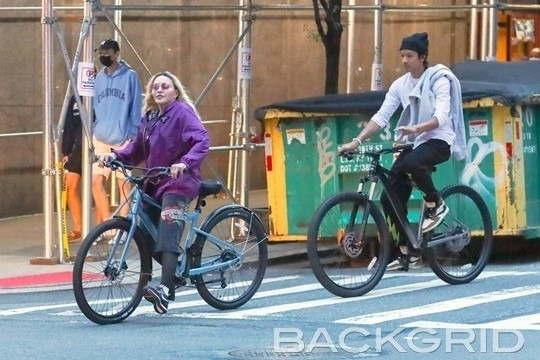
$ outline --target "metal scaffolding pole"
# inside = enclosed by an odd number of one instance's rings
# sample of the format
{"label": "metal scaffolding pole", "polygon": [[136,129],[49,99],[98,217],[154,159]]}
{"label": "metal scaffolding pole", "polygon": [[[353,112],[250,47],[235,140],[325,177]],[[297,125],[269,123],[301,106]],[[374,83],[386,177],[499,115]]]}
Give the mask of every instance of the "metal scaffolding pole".
{"label": "metal scaffolding pole", "polygon": [[[241,124],[240,132],[241,136],[241,145],[246,146],[249,141],[249,127],[250,93],[251,80],[252,76],[251,61],[252,52],[251,45],[251,31],[252,27],[248,25],[253,21],[253,8],[251,0],[240,0],[240,5],[247,5],[247,9],[241,19],[242,29],[248,28],[241,45],[241,49],[238,54],[238,70],[237,75],[239,79],[239,95],[238,97],[240,106]],[[240,152],[241,158],[239,185],[240,195],[240,205],[249,206],[249,176],[247,167],[249,160],[249,151]]]}
{"label": "metal scaffolding pole", "polygon": [[[478,9],[474,8],[471,9],[470,20],[469,43],[470,41],[469,50],[469,59],[477,59],[477,47],[478,43],[477,39],[478,33]],[[471,0],[471,5],[478,5],[478,0]]]}
{"label": "metal scaffolding pole", "polygon": [[[354,40],[355,20],[356,10],[347,10],[348,14],[347,43],[348,44],[347,49],[347,60],[346,83],[346,92],[349,93],[352,91],[352,80],[354,71],[353,70],[354,48]],[[355,0],[349,0],[349,5],[355,5]]]}
{"label": "metal scaffolding pole", "polygon": [[382,44],[383,22],[382,0],[376,0],[374,1],[376,8],[374,14],[374,57],[372,67],[372,75],[371,90],[381,90],[383,86],[382,83],[383,74],[382,63]]}
{"label": "metal scaffolding pole", "polygon": [[43,113],[44,117],[43,128],[44,135],[43,148],[43,167],[42,171],[43,179],[43,190],[44,232],[45,244],[44,259],[52,259],[52,263],[57,263],[58,259],[54,260],[52,250],[54,201],[53,196],[53,170],[51,169],[52,161],[52,135],[53,113],[53,18],[53,0],[42,0],[42,63]]}
{"label": "metal scaffolding pole", "polygon": [[487,56],[486,61],[497,61],[497,49],[498,15],[498,7],[497,9],[498,0],[490,0],[489,17],[490,21],[489,22],[489,44]]}
{"label": "metal scaffolding pole", "polygon": [[488,15],[489,9],[488,7],[484,7],[482,10],[482,27],[481,48],[481,56],[480,60],[485,61],[486,61],[488,50],[488,19],[489,19]]}
{"label": "metal scaffolding pole", "polygon": [[[117,175],[116,171],[111,171],[110,192],[110,205],[117,206],[115,213],[120,212],[118,211],[122,208],[118,207],[120,201],[119,200],[120,195],[119,190],[117,184]],[[118,28],[118,29],[122,30],[122,10],[114,10],[114,23]],[[121,50],[123,46],[121,35],[115,31],[114,38],[118,43]],[[115,5],[121,7],[123,0],[115,0]]]}
{"label": "metal scaffolding pole", "polygon": [[[82,153],[82,172],[81,176],[82,196],[82,232],[83,236],[89,232],[91,223],[91,219],[92,197],[91,188],[93,153],[92,136],[93,132],[92,125],[93,114],[92,101],[91,97],[84,97],[84,102],[83,107],[87,115],[87,125],[90,130],[89,137],[83,136]],[[84,0],[84,17],[83,21],[88,22],[88,32],[84,42],[82,57],[83,62],[93,62],[93,35],[95,22],[93,6],[94,6],[94,0]],[[82,118],[83,122],[86,120]]]}

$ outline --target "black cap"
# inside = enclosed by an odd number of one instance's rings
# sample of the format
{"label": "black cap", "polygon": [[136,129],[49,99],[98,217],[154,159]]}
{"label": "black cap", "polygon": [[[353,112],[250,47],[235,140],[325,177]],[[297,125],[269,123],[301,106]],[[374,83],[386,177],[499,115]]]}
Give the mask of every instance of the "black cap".
{"label": "black cap", "polygon": [[111,49],[115,51],[113,52],[117,52],[121,50],[117,41],[113,39],[106,39],[105,41],[104,39],[94,51],[102,50],[106,50]]}
{"label": "black cap", "polygon": [[428,55],[428,47],[429,45],[428,34],[425,32],[421,33],[416,33],[408,37],[403,38],[401,46],[399,50],[406,49],[416,51],[420,55]]}

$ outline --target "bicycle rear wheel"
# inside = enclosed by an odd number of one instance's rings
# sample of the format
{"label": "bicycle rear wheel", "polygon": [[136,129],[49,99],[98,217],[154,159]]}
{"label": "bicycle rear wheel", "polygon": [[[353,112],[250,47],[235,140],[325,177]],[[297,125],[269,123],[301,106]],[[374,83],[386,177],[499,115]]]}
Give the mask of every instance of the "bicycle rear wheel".
{"label": "bicycle rear wheel", "polygon": [[449,236],[455,236],[455,239],[427,248],[426,253],[429,264],[436,275],[442,280],[450,284],[462,284],[470,282],[478,276],[487,264],[493,245],[493,233],[491,220],[487,206],[479,194],[470,187],[462,185],[449,186],[442,191],[441,195],[450,211],[440,225],[424,236],[428,245]]}
{"label": "bicycle rear wheel", "polygon": [[380,210],[362,194],[348,192],[334,195],[321,204],[315,213],[309,227],[307,241],[308,256],[311,267],[316,277],[323,287],[333,294],[343,297],[350,297],[363,295],[375,287],[384,274],[390,256],[391,244],[389,231]]}
{"label": "bicycle rear wheel", "polygon": [[[263,279],[267,264],[267,236],[259,219],[252,212],[242,208],[226,208],[216,213],[201,229],[201,230],[233,245],[243,258],[237,264],[224,268],[219,268],[194,277],[196,287],[201,297],[212,307],[222,310],[234,309],[243,305],[255,294]],[[218,265],[224,261],[232,260],[237,258],[235,253],[209,240],[206,236],[198,235],[192,248],[198,249],[193,258],[192,269],[213,265]]]}
{"label": "bicycle rear wheel", "polygon": [[[111,219],[100,224],[90,231],[81,245],[75,260],[73,272],[73,288],[77,304],[84,315],[93,322],[103,325],[121,322],[133,312],[141,301],[143,288],[149,280],[151,275],[151,256],[141,232],[137,230],[133,238],[129,243],[129,247],[125,249],[127,236],[131,223],[125,219]],[[120,258],[123,250],[127,250],[125,262],[120,265]],[[113,250],[114,243],[118,243],[108,267],[107,262]]]}

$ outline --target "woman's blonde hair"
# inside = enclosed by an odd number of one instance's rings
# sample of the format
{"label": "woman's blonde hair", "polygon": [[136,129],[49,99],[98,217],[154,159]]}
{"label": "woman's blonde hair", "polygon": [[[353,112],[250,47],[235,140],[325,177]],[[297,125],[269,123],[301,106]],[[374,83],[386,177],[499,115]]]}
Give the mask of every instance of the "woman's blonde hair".
{"label": "woman's blonde hair", "polygon": [[143,107],[143,114],[150,110],[157,110],[158,106],[154,99],[152,95],[152,87],[156,78],[160,76],[164,76],[169,78],[172,82],[179,95],[176,100],[182,99],[180,100],[189,105],[194,111],[196,115],[200,118],[200,116],[187,92],[187,91],[178,78],[169,71],[164,71],[155,74],[151,78],[147,84],[145,89],[146,91]]}

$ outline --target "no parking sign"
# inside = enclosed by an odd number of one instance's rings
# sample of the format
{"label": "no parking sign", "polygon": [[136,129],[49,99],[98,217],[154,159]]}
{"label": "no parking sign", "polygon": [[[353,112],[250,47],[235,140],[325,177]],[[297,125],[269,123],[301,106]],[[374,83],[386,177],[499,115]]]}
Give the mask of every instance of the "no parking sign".
{"label": "no parking sign", "polygon": [[240,79],[251,79],[252,75],[252,70],[251,61],[252,53],[251,48],[241,48],[241,61],[239,73],[240,75]]}
{"label": "no parking sign", "polygon": [[94,96],[94,64],[89,62],[80,62],[78,68],[77,85],[78,91],[81,96]]}

